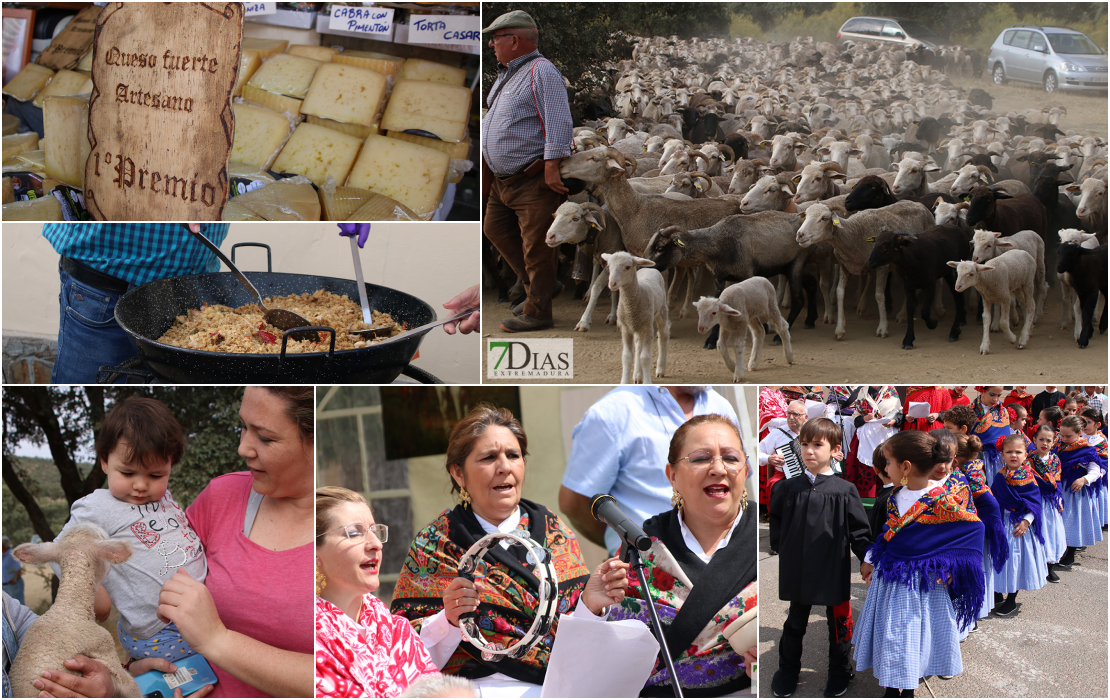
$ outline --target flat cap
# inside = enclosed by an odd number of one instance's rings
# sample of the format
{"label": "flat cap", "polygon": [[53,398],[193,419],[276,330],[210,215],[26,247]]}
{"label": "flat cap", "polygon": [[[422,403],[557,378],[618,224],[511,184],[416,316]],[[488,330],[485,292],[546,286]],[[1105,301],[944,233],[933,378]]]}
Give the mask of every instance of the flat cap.
{"label": "flat cap", "polygon": [[535,21],[528,13],[520,10],[516,10],[501,15],[494,20],[489,26],[482,30],[483,34],[495,31],[501,29],[524,28],[537,28]]}

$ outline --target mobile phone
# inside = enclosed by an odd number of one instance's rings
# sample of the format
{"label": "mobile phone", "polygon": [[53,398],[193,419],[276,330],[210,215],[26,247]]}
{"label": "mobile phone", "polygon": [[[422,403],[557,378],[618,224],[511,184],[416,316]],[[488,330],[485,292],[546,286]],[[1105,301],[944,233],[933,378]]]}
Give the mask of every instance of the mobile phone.
{"label": "mobile phone", "polygon": [[206,685],[214,685],[218,682],[217,677],[208,663],[201,655],[196,654],[174,662],[178,670],[172,673],[165,673],[158,671],[151,671],[135,677],[143,697],[166,698],[173,697],[175,689],[180,688],[184,697]]}

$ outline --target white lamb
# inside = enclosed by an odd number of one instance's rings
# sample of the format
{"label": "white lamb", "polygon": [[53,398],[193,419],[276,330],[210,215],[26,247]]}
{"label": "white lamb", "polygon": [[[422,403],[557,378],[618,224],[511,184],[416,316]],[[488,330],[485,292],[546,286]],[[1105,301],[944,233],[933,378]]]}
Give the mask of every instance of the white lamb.
{"label": "white lamb", "polygon": [[105,531],[93,525],[83,524],[74,526],[53,542],[19,545],[13,552],[16,558],[26,563],[42,564],[53,562],[60,564],[62,572],[58,593],[53,605],[31,625],[20,645],[19,652],[13,661],[9,676],[14,697],[37,697],[40,692],[31,685],[46,670],[68,671],[62,663],[80,653],[107,666],[115,686],[117,697],[142,697],[137,684],[128,672],[124,670],[116,653],[112,635],[95,621],[93,608],[95,592],[99,583],[107,576],[111,565],[127,561],[133,553],[128,542],[110,539]]}
{"label": "white lamb", "polygon": [[652,350],[651,342],[654,335],[657,339],[659,356],[654,376],[661,377],[665,374],[670,328],[665,281],[659,271],[654,269],[640,269],[654,267],[653,261],[622,251],[601,256],[609,268],[609,289],[620,294],[617,312],[617,324],[622,336],[622,383],[651,383]]}
{"label": "white lamb", "polygon": [[[778,308],[774,286],[765,278],[754,277],[727,287],[719,298],[703,297],[694,303],[699,315],[699,333],[705,334],[716,324],[720,324],[720,336],[717,347],[727,368],[733,371],[733,382],[740,382],[745,376],[743,357],[746,338],[745,327],[750,331],[753,343],[751,355],[746,368],[748,372],[756,370],[766,334],[762,323],[772,324],[782,341],[787,364],[793,364],[793,355],[789,327]],[[735,345],[735,361],[729,354],[729,345]]]}
{"label": "white lamb", "polygon": [[1035,272],[1033,282],[1036,307],[1034,319],[1042,313],[1048,289],[1045,273],[1045,259],[1044,240],[1036,232],[1029,230],[1020,231],[1010,236],[1003,237],[1001,233],[977,229],[972,236],[972,262],[984,263],[997,257],[1005,251],[1017,249],[1026,251],[1035,260]]}
{"label": "white lamb", "polygon": [[[954,289],[960,293],[974,286],[983,298],[983,338],[979,354],[989,354],[990,348],[991,304],[1000,305],[1000,323],[1010,342],[1016,343],[1019,350],[1027,345],[1035,311],[1033,280],[1036,266],[1034,259],[1025,250],[1010,250],[984,264],[967,261],[948,261],[948,265],[956,269],[958,274]],[[1015,298],[1021,305],[1025,318],[1024,325],[1020,337],[1015,336],[1010,327],[1010,305]]]}

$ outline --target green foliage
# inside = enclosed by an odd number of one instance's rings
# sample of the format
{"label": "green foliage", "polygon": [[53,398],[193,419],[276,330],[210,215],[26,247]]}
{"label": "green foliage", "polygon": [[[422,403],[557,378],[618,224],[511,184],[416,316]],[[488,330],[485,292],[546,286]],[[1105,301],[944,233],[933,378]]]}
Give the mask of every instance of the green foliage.
{"label": "green foliage", "polygon": [[[4,536],[9,537],[13,547],[29,541],[35,532],[30,523],[26,511],[7,487],[3,485],[2,489],[3,499],[3,511],[2,520]],[[54,531],[59,532],[69,518],[69,505],[64,498],[39,498],[38,502]],[[56,488],[60,494],[60,486]]]}
{"label": "green foliage", "polygon": [[[994,41],[1003,30],[1016,23],[1035,24],[1047,26],[1067,26],[1077,31],[1083,32],[1105,50],[1107,46],[1107,24],[1105,14],[1097,18],[1088,18],[1087,13],[1080,11],[1084,8],[1070,12],[1056,12],[1058,8],[1066,8],[1070,6],[1091,5],[1089,3],[1052,4],[1053,13],[1033,12],[1028,8],[1015,9],[1012,4],[991,4],[986,12],[972,25],[954,30],[951,35],[951,41],[979,50],[985,57]],[[1105,12],[1105,4],[1101,7]],[[1047,7],[1041,5],[1034,7]]]}
{"label": "green foliage", "polygon": [[805,37],[812,36],[815,41],[835,42],[837,30],[851,17],[861,14],[859,3],[836,3],[821,5],[826,9],[820,12],[792,9],[779,15],[775,24],[767,29],[766,38],[772,41],[791,41],[800,36]]}

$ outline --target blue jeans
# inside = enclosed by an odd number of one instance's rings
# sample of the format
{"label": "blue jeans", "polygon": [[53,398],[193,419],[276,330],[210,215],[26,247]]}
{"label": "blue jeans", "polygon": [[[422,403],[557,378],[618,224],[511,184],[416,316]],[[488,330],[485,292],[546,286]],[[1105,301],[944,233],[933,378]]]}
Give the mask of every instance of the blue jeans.
{"label": "blue jeans", "polygon": [[137,355],[137,351],[126,332],[121,329],[114,318],[114,311],[120,295],[108,293],[77,281],[59,267],[61,290],[59,294],[60,318],[58,337],[58,355],[52,371],[51,382],[57,384],[95,384],[100,366],[117,365]]}

